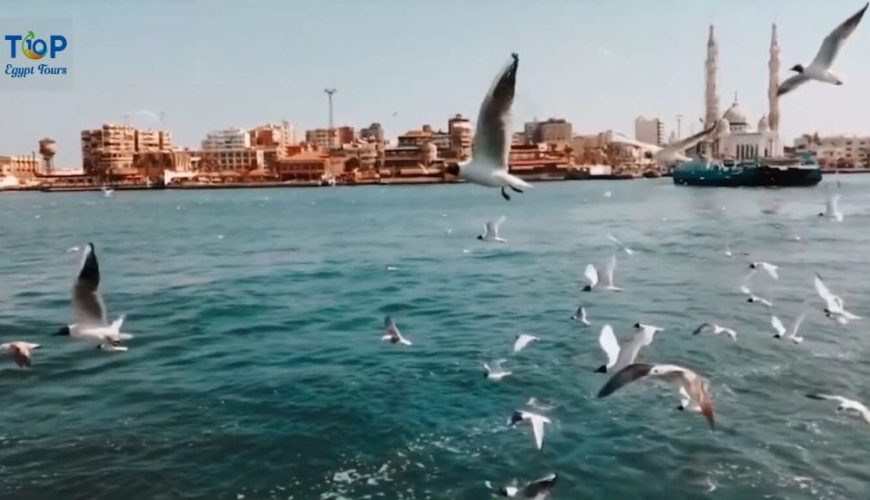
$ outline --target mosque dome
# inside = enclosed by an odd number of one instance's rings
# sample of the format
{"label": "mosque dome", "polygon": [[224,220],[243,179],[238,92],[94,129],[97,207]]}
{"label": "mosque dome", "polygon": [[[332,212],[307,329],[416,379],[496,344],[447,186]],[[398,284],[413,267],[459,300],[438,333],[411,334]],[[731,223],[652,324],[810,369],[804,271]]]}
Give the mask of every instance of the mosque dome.
{"label": "mosque dome", "polygon": [[769,121],[766,115],[765,115],[759,120],[758,124],[757,129],[758,132],[763,133],[769,132],[770,128],[769,125]]}
{"label": "mosque dome", "polygon": [[735,101],[729,109],[725,112],[724,117],[731,125],[746,125],[748,122],[746,115],[742,110],[736,98]]}

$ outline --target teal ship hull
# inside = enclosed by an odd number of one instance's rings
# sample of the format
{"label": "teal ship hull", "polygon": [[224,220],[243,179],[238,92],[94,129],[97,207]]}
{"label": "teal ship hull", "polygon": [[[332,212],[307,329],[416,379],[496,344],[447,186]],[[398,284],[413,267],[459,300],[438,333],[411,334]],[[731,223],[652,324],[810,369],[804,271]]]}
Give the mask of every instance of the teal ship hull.
{"label": "teal ship hull", "polygon": [[767,160],[763,159],[745,162],[718,162],[692,161],[678,165],[673,170],[673,182],[678,185],[720,187],[755,186],[810,187],[818,184],[822,179],[822,172],[820,167],[814,160],[805,158],[792,160],[775,159]]}

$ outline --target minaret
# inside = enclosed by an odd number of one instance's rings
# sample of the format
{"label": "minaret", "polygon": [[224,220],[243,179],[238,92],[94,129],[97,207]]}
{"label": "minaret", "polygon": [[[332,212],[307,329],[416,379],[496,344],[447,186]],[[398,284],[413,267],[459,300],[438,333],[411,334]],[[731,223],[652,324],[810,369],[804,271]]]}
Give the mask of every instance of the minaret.
{"label": "minaret", "polygon": [[769,87],[768,91],[769,107],[768,122],[769,122],[771,142],[771,156],[777,156],[781,153],[779,143],[779,114],[778,97],[777,95],[779,84],[780,56],[779,58],[780,49],[778,44],[776,23],[772,24],[772,30],[770,46],[769,73]]}
{"label": "minaret", "polygon": [[[718,54],[718,45],[715,38],[713,25],[710,25],[707,46],[707,58],[705,62],[705,129],[715,125],[719,119],[719,98],[717,90]],[[708,143],[704,148],[706,153],[714,156],[718,153],[716,143]]]}

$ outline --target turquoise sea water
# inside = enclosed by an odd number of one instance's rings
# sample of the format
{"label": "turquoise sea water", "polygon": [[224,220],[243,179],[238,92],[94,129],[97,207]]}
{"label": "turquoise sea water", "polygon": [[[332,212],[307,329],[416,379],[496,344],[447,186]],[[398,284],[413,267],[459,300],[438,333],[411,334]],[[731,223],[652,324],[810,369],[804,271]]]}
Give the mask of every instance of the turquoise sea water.
{"label": "turquoise sea water", "polygon": [[[820,272],[853,312],[869,317],[867,272],[870,249],[870,177],[842,175],[843,224],[818,219],[833,182],[810,189],[698,189],[674,187],[669,180],[540,184],[507,204],[496,191],[472,186],[399,187],[119,193],[111,199],[97,193],[0,195],[0,338],[41,342],[32,370],[18,370],[5,355],[0,363],[0,499],[290,498],[489,499],[484,483],[525,482],[554,471],[561,476],[553,498],[857,499],[870,497],[870,424],[835,412],[835,404],[805,399],[804,392],[827,391],[870,401],[867,319],[841,328],[825,319],[815,302],[801,330],[807,340],[800,345],[773,340],[768,309],[747,302],[736,289],[747,268],[743,253],[781,265],[779,282],[758,275],[751,287],[774,302],[774,312],[788,324],[812,292],[812,272]],[[630,386],[602,401],[593,397],[607,377],[592,371],[604,361],[596,340],[602,323],[611,323],[621,341],[630,338],[637,320],[666,328],[641,355],[641,360],[685,364],[710,377],[719,426],[711,432],[701,417],[676,412],[676,391],[650,382]],[[51,334],[70,319],[69,290],[81,257],[67,249],[94,241],[103,274],[102,286],[110,315],[127,314],[127,330],[136,335],[127,353],[105,353]],[[606,233],[612,233],[637,250],[634,257],[619,253],[616,280],[624,293],[580,293],[584,265],[605,261],[615,250]],[[506,428],[507,417],[532,397],[553,405],[543,451],[535,450],[529,427]],[[380,341],[384,314],[391,314],[414,346],[403,348]],[[739,330],[739,341],[689,334],[703,321],[715,321]],[[476,241],[485,220],[506,215],[503,246]],[[503,357],[514,374],[498,383],[484,379],[480,363]],[[519,332],[535,333],[542,341],[515,355],[509,349]],[[586,328],[568,319],[582,300],[593,326]],[[723,255],[726,243],[735,251],[733,260]]]}

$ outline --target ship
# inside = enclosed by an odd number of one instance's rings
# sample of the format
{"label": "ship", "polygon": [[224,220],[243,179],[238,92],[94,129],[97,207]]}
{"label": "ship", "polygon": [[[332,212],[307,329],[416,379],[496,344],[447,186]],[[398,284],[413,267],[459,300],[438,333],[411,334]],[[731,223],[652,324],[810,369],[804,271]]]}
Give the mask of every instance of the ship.
{"label": "ship", "polygon": [[715,161],[693,160],[676,166],[673,170],[673,182],[677,185],[721,187],[735,187],[744,186],[757,187],[761,186],[772,187],[809,187],[817,185],[822,179],[822,169],[812,156],[805,156],[797,158],[761,158],[754,160],[741,161],[727,160]]}

